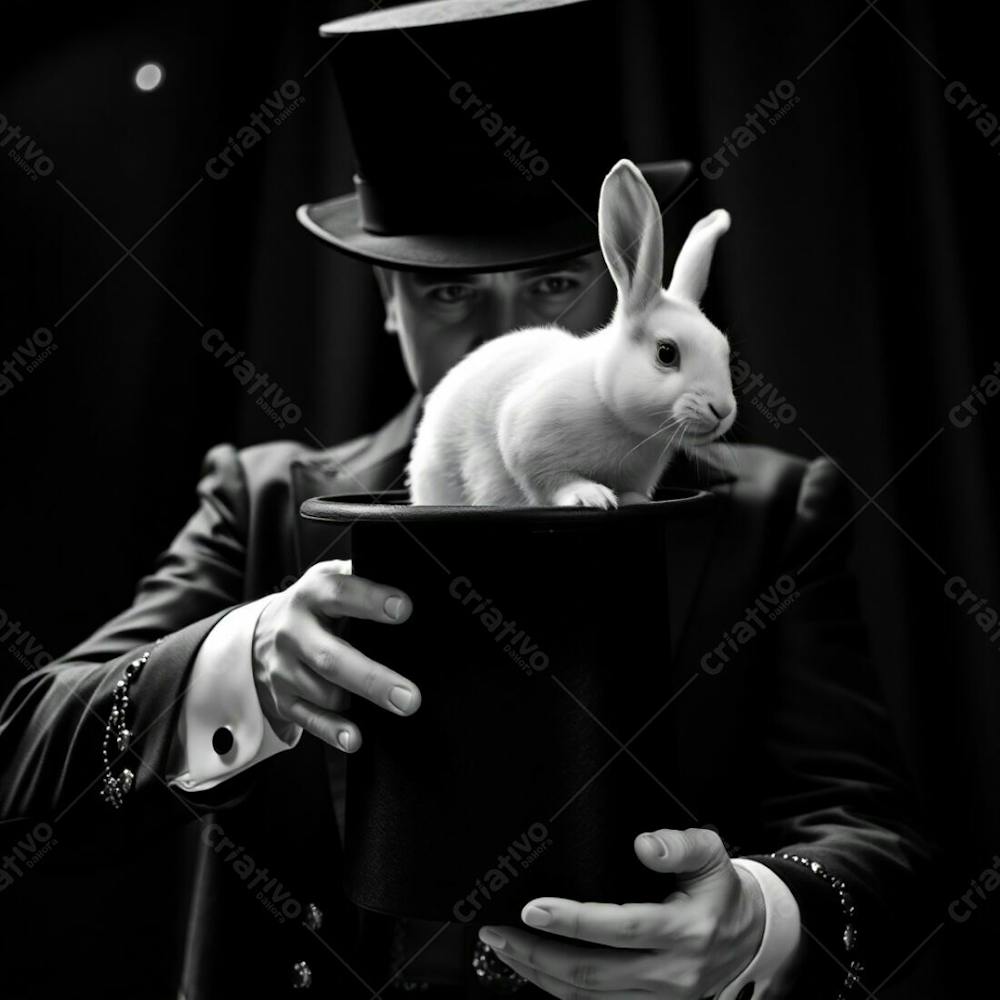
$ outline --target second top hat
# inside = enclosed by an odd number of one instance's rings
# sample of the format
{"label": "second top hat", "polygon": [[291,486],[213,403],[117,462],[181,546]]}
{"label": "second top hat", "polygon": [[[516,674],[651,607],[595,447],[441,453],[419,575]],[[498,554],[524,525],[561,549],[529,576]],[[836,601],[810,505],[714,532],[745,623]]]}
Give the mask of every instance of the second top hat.
{"label": "second top hat", "polygon": [[686,531],[693,520],[713,515],[714,496],[694,490],[667,489],[654,502],[608,511],[579,508],[416,507],[407,505],[405,492],[307,500],[301,514],[349,534],[354,573],[401,588],[414,602],[408,621],[393,627],[360,619],[347,621],[347,641],[419,685],[423,701],[414,716],[398,718],[358,697],[350,708],[363,733],[363,744],[347,761],[345,892],[359,906],[387,914],[464,923],[518,923],[522,905],[541,894],[621,903],[660,900],[670,893],[670,879],[644,868],[633,853],[633,838],[645,831],[689,822],[663,790],[674,782],[666,748],[673,719],[667,572],[667,533]]}

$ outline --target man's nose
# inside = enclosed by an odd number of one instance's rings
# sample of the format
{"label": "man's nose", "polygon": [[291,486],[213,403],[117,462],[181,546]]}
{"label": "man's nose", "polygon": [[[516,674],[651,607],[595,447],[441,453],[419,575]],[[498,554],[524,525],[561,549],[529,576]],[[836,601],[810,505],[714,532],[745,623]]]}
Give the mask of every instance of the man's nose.
{"label": "man's nose", "polygon": [[515,297],[503,294],[497,294],[492,298],[487,322],[488,332],[487,339],[502,335],[515,329],[529,324],[530,320],[523,314]]}

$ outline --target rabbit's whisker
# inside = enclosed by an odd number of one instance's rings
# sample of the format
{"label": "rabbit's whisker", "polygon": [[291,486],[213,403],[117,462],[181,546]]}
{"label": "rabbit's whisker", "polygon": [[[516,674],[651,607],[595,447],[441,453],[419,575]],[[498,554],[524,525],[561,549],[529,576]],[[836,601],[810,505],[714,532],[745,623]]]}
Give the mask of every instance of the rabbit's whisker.
{"label": "rabbit's whisker", "polygon": [[680,433],[682,438],[685,428],[684,422],[679,420],[673,433],[662,448],[657,460],[657,467],[661,463],[664,457],[671,446],[678,433]]}
{"label": "rabbit's whisker", "polygon": [[634,452],[663,431],[667,430],[675,424],[680,423],[675,418],[672,422],[669,416],[650,434],[641,440],[634,446],[619,460],[618,465],[619,469],[623,466],[628,457]]}

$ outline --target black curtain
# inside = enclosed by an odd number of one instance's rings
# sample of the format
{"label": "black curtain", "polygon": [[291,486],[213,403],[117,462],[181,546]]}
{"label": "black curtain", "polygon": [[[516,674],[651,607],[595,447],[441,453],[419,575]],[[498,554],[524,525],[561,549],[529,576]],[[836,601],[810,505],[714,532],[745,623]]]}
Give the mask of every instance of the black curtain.
{"label": "black curtain", "polygon": [[[948,907],[982,877],[1000,846],[997,725],[1000,646],[968,608],[1000,608],[996,508],[1000,487],[988,445],[1000,422],[1000,397],[993,397],[998,156],[987,105],[1000,99],[994,42],[975,4],[849,0],[823,4],[618,0],[618,36],[606,38],[608,60],[577,71],[603,74],[619,93],[632,158],[689,157],[697,180],[664,219],[671,248],[699,216],[720,205],[732,212],[734,228],[721,244],[706,310],[726,330],[751,376],[736,387],[743,411],[736,436],[809,456],[829,452],[857,485],[858,560],[877,661],[896,729],[943,851],[939,883],[927,886],[936,918],[899,962],[911,979],[898,995],[936,997],[971,990],[988,971],[990,944],[1000,926],[1000,897],[974,895],[975,906]],[[54,13],[38,4],[10,3],[4,13],[0,125],[31,139],[15,157],[0,136],[0,331],[0,419],[3,432],[1,618],[31,635],[32,646],[56,656],[129,602],[134,585],[190,513],[201,456],[216,441],[249,445],[283,437],[331,443],[373,428],[404,404],[409,390],[394,341],[384,333],[371,269],[327,250],[297,225],[295,207],[351,189],[352,153],[316,26],[368,6],[364,0],[303,1],[264,10],[231,3],[78,6]],[[146,906],[152,981],[172,982],[180,949],[186,853],[161,851],[162,895],[171,907]],[[242,352],[293,404],[282,427],[205,346],[221,338]],[[266,100],[285,103],[288,117],[241,157],[219,157]],[[27,670],[23,645],[0,643],[2,690]],[[93,887],[94,920],[112,930],[127,919]],[[138,66],[162,63],[164,83],[147,94],[131,84]]]}

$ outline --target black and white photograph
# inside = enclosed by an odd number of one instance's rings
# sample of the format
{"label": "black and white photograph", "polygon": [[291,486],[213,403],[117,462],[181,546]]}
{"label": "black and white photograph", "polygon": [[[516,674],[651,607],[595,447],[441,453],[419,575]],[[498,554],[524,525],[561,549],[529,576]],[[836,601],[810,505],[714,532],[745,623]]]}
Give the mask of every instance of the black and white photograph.
{"label": "black and white photograph", "polygon": [[996,241],[1000,226],[1000,73],[989,9],[965,0],[834,0],[811,6],[784,0],[307,0],[258,6],[228,2],[59,5],[13,0],[0,10],[0,532],[0,1000],[294,1000],[944,1000],[995,995],[1000,923],[1000,346]]}

